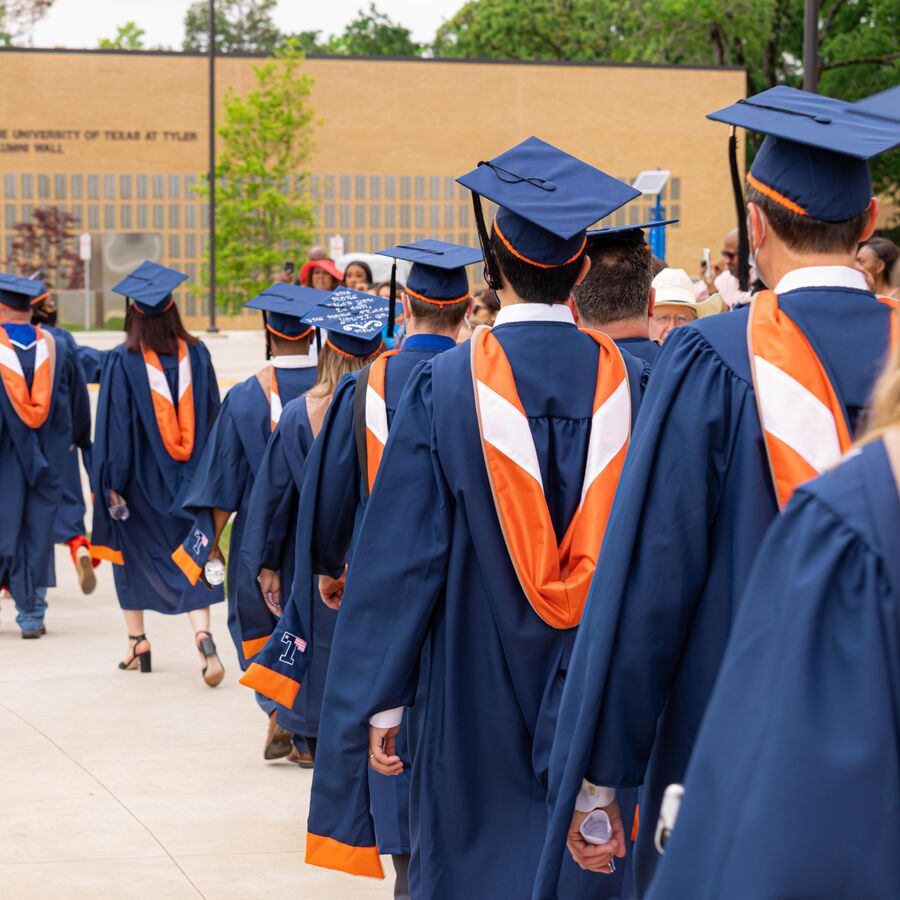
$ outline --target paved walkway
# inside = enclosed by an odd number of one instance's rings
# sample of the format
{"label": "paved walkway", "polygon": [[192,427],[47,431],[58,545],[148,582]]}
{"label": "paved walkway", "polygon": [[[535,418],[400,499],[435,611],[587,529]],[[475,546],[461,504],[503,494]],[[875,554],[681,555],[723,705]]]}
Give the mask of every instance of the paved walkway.
{"label": "paved walkway", "polygon": [[144,900],[291,898],[334,900],[391,897],[391,883],[356,878],[306,866],[302,861],[311,773],[282,762],[263,762],[264,719],[248,690],[237,684],[238,669],[225,624],[224,603],[214,609],[213,628],[227,671],[226,680],[214,691],[203,684],[186,617],[147,616],[147,630],[153,645],[153,673],[119,672],[115,665],[124,650],[124,628],[115,597],[109,565],[104,562],[95,595],[81,596],[67,552],[56,554],[61,586],[49,593],[48,635],[39,641],[20,640],[11,599],[3,600],[0,615],[0,897],[16,900]]}

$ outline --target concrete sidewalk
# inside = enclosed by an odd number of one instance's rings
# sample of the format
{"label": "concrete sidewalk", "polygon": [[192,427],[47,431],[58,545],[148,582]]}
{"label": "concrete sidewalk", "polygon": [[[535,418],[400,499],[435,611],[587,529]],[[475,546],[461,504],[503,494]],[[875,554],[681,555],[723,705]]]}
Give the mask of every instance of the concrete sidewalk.
{"label": "concrete sidewalk", "polygon": [[60,587],[49,592],[48,635],[38,641],[21,641],[11,600],[3,600],[0,615],[0,896],[14,900],[117,900],[203,898],[214,900],[283,897],[335,900],[392,897],[391,881],[360,879],[307,866],[302,862],[311,773],[282,762],[265,763],[261,757],[265,722],[249,691],[237,683],[239,671],[225,624],[224,603],[214,608],[213,629],[227,672],[225,682],[214,690],[203,684],[187,618],[148,614],[146,625],[153,652],[153,674],[117,671],[116,664],[125,650],[123,621],[116,601],[109,563],[100,567],[98,589],[90,598],[80,595],[66,548],[56,554]]}

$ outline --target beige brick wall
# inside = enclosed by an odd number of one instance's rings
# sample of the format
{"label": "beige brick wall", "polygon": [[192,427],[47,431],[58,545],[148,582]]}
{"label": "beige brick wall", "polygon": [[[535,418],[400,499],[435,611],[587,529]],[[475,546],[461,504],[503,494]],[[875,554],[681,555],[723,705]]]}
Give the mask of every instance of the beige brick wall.
{"label": "beige brick wall", "polygon": [[[734,220],[726,152],[727,128],[705,119],[705,113],[744,96],[743,71],[675,68],[338,59],[309,59],[303,66],[315,80],[312,98],[320,121],[311,171],[315,174],[321,238],[342,232],[351,250],[373,250],[377,244],[432,235],[455,240],[475,240],[468,197],[453,184],[453,177],[533,133],[622,178],[633,178],[640,169],[662,167],[673,171],[666,207],[683,220],[668,232],[668,261],[695,274],[704,245],[715,251]],[[0,258],[4,258],[9,227],[35,205],[62,204],[80,214],[83,228],[93,231],[146,230],[164,233],[168,262],[199,275],[206,214],[190,187],[206,168],[206,58],[177,55],[2,51],[0,61]],[[218,60],[217,79],[221,95],[230,85],[240,92],[253,88],[255,58],[229,57]],[[181,299],[191,323],[203,323],[199,300]]]}

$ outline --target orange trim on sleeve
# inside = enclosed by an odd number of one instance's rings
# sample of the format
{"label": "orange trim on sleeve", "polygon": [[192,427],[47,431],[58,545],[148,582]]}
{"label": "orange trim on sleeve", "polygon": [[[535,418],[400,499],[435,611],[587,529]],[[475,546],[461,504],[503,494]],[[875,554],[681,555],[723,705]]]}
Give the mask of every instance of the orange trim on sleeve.
{"label": "orange trim on sleeve", "polygon": [[517,258],[528,264],[542,268],[559,268],[573,262],[581,256],[585,249],[587,244],[587,236],[585,235],[581,245],[577,252],[567,260],[558,264],[551,264],[543,263],[530,259],[519,252],[515,248],[502,233],[495,217],[493,224],[494,229],[507,249]]}
{"label": "orange trim on sleeve", "polygon": [[244,656],[248,659],[257,654],[265,645],[268,641],[271,635],[267,635],[262,637],[254,639],[242,641],[242,649]]}
{"label": "orange trim on sleeve", "polygon": [[449,305],[453,305],[471,299],[469,293],[455,299],[445,300],[438,300],[427,297],[411,289],[407,286],[404,290],[409,295],[416,299],[442,308]]}
{"label": "orange trim on sleeve", "polygon": [[90,548],[90,554],[93,559],[101,560],[105,560],[118,565],[124,565],[124,560],[122,552],[111,548],[104,545],[92,544]]}
{"label": "orange trim on sleeve", "polygon": [[293,706],[300,687],[300,683],[257,663],[252,663],[240,679],[241,684],[252,689],[289,708]]}
{"label": "orange trim on sleeve", "polygon": [[634,816],[630,839],[632,843],[636,841],[638,835],[639,827],[639,804],[635,804]]}
{"label": "orange trim on sleeve", "polygon": [[171,558],[192,585],[196,585],[202,572],[201,568],[191,557],[185,550],[183,546],[179,545],[179,547],[172,553]]}
{"label": "orange trim on sleeve", "polygon": [[357,847],[345,844],[328,837],[307,833],[305,862],[308,864],[340,871],[353,875],[384,879],[384,875],[377,846]]}
{"label": "orange trim on sleeve", "polygon": [[748,171],[747,176],[748,183],[761,193],[767,197],[790,211],[803,216],[808,216],[807,211],[797,204],[777,191],[761,182],[750,173]]}

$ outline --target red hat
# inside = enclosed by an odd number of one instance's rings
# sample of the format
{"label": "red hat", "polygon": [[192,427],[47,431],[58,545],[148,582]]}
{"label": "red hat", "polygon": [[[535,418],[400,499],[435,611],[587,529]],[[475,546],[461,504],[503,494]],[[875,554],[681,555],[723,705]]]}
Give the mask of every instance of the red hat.
{"label": "red hat", "polygon": [[344,274],[335,264],[333,260],[329,259],[320,259],[307,261],[299,272],[299,280],[301,284],[305,284],[307,279],[311,278],[311,273],[314,268],[321,268],[339,282],[343,282]]}

